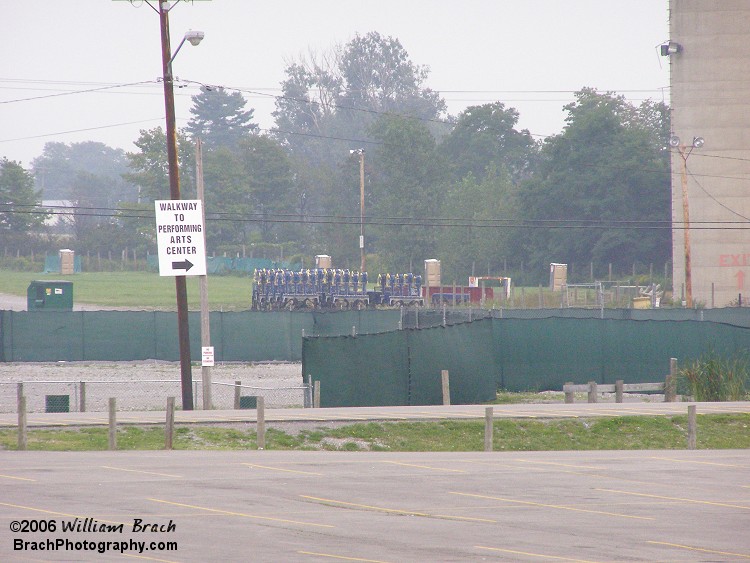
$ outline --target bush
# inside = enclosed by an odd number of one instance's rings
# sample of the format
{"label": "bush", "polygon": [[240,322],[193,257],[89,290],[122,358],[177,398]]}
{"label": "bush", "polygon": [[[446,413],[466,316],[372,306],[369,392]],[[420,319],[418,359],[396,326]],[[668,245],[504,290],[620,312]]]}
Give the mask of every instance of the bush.
{"label": "bush", "polygon": [[711,350],[687,366],[682,368],[678,372],[678,386],[682,392],[687,392],[697,401],[735,401],[744,399],[746,394],[746,384],[748,380],[749,362],[746,354],[729,357],[723,357]]}

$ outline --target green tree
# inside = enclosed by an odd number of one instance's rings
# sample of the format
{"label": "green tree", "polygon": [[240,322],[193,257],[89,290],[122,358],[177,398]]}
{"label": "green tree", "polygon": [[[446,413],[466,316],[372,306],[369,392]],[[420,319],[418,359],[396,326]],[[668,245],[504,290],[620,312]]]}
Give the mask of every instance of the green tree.
{"label": "green tree", "polygon": [[442,208],[442,191],[438,188],[444,171],[443,163],[437,153],[435,140],[426,126],[422,122],[395,116],[383,116],[371,128],[372,136],[379,141],[373,151],[370,191],[372,215],[379,221],[391,224],[375,228],[375,248],[385,266],[403,270],[433,256],[436,250],[436,230],[430,227],[429,219],[437,217]]}
{"label": "green tree", "polygon": [[213,88],[203,86],[200,94],[192,96],[193,106],[189,109],[193,116],[184,131],[193,138],[200,138],[206,150],[222,147],[236,149],[240,141],[258,131],[258,126],[252,122],[254,110],[245,110],[246,101],[240,92],[227,93],[222,87]]}
{"label": "green tree", "polygon": [[500,101],[479,106],[470,106],[458,116],[453,130],[442,140],[440,150],[450,162],[452,177],[457,180],[463,179],[470,173],[477,179],[482,179],[491,168],[506,168],[515,181],[530,176],[538,148],[528,130],[516,131],[519,114],[515,108],[507,108]]}
{"label": "green tree", "polygon": [[21,163],[4,158],[0,162],[0,239],[4,245],[15,244],[23,244],[27,234],[31,231],[40,228],[44,221],[45,217],[36,206],[40,203],[40,194],[34,188],[34,180],[32,175],[22,167]]}
{"label": "green tree", "polygon": [[68,144],[57,142],[46,143],[41,155],[31,162],[37,190],[41,190],[43,198],[47,200],[72,200],[71,195],[75,188],[79,174],[93,175],[101,179],[98,192],[90,197],[91,203],[98,207],[113,207],[123,201],[135,201],[137,197],[137,188],[122,177],[127,171],[128,161],[124,150],[109,147],[101,142],[88,141]]}
{"label": "green tree", "polygon": [[442,227],[438,232],[438,255],[443,261],[443,273],[446,280],[451,279],[464,283],[476,264],[483,265],[487,263],[498,264],[512,253],[510,228],[502,226],[505,222],[513,223],[516,216],[516,188],[505,168],[499,168],[494,164],[490,164],[480,181],[470,172],[461,181],[451,184],[446,191],[443,206],[442,216],[451,218],[451,227]]}
{"label": "green tree", "polygon": [[282,241],[287,240],[285,236],[289,231],[284,228],[283,215],[296,212],[297,200],[293,170],[289,158],[283,147],[275,140],[266,136],[255,136],[242,142],[239,155],[248,181],[248,190],[256,216],[260,219],[258,224],[262,242]]}
{"label": "green tree", "polygon": [[[523,219],[546,222],[517,233],[516,248],[523,253],[539,272],[545,272],[548,262],[586,263],[590,261],[613,264],[623,270],[637,261],[655,261],[668,259],[671,246],[669,229],[641,230],[635,222],[670,221],[670,184],[668,154],[664,149],[667,139],[660,139],[669,128],[663,121],[668,114],[664,105],[650,103],[635,108],[620,95],[600,94],[588,87],[576,93],[576,101],[564,107],[568,114],[563,132],[546,140],[542,150],[541,164],[532,179],[524,183],[519,193],[520,214]],[[578,222],[578,228],[567,228],[570,221]]]}
{"label": "green tree", "polygon": [[[161,126],[150,130],[141,130],[139,138],[134,142],[139,151],[127,153],[130,171],[123,176],[138,187],[138,194],[137,201],[141,203],[152,204],[154,200],[170,199],[170,185],[169,180],[166,136]],[[181,130],[177,135],[178,143],[178,161],[182,199],[186,199],[195,196],[194,155],[194,145]]]}
{"label": "green tree", "polygon": [[[161,126],[150,130],[141,130],[139,137],[134,143],[140,152],[127,153],[130,172],[123,174],[124,178],[138,187],[137,202],[128,202],[119,206],[117,225],[120,233],[126,232],[131,244],[142,250],[148,249],[155,250],[155,224],[153,218],[154,200],[171,199],[168,165],[166,136]],[[178,160],[181,194],[181,199],[194,199],[196,194],[194,170],[195,166],[194,145],[183,132],[179,131],[177,136],[178,144]]]}
{"label": "green tree", "polygon": [[[427,67],[412,63],[405,49],[397,39],[370,32],[321,54],[312,54],[288,65],[274,115],[276,122],[274,134],[290,151],[296,177],[298,208],[309,215],[359,215],[358,197],[359,187],[358,162],[350,159],[349,150],[364,147],[368,153],[366,164],[369,200],[370,172],[377,168],[370,159],[376,157],[378,136],[385,131],[376,131],[376,122],[390,113],[409,118],[431,133],[433,127],[445,127],[429,121],[445,114],[445,104],[438,94],[425,86],[429,72]],[[303,225],[304,241],[315,253],[324,252],[336,257],[338,264],[344,259],[354,261],[359,252],[355,228],[343,224],[333,225],[323,223],[316,227],[311,220]]]}

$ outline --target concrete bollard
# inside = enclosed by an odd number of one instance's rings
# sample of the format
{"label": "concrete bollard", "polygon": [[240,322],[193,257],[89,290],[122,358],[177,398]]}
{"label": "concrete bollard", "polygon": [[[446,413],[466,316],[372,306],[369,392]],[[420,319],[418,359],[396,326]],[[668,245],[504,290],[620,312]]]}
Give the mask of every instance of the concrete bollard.
{"label": "concrete bollard", "polygon": [[265,450],[265,413],[264,396],[257,396],[256,413],[256,418],[257,450]]}
{"label": "concrete bollard", "polygon": [[167,400],[166,423],[165,428],[165,450],[173,450],[174,425],[175,409],[175,397],[168,397]]}
{"label": "concrete bollard", "polygon": [[306,377],[306,387],[304,391],[304,408],[311,408],[313,403],[313,388],[312,377],[309,373]]}
{"label": "concrete bollard", "polygon": [[665,402],[676,402],[676,387],[678,367],[676,358],[670,358],[670,374],[666,377],[665,386]]}
{"label": "concrete bollard", "polygon": [[493,436],[494,424],[493,426],[494,418],[494,411],[493,407],[485,407],[485,424],[484,447],[484,451],[493,451]]}
{"label": "concrete bollard", "polygon": [[321,383],[319,379],[314,382],[313,403],[313,408],[320,408],[320,387]]}
{"label": "concrete bollard", "polygon": [[689,405],[688,408],[688,432],[687,445],[688,449],[693,450],[697,448],[697,410],[696,405]]}
{"label": "concrete bollard", "polygon": [[[573,391],[565,391],[565,403],[568,404],[573,404],[574,402],[574,395],[575,395]],[[567,382],[563,385],[573,385],[573,382]]]}
{"label": "concrete bollard", "polygon": [[597,403],[598,401],[597,383],[594,381],[589,381],[588,402],[591,403]]}
{"label": "concrete bollard", "polygon": [[116,398],[109,398],[109,423],[108,444],[109,450],[117,450],[116,427]]}
{"label": "concrete bollard", "polygon": [[616,403],[623,403],[624,385],[624,381],[622,380],[617,380],[615,384]]}
{"label": "concrete bollard", "polygon": [[442,391],[443,401],[443,405],[447,406],[451,405],[450,393],[449,380],[449,370],[442,370],[441,373]]}
{"label": "concrete bollard", "polygon": [[18,399],[18,449],[23,451],[27,449],[27,414],[26,397],[21,395]]}

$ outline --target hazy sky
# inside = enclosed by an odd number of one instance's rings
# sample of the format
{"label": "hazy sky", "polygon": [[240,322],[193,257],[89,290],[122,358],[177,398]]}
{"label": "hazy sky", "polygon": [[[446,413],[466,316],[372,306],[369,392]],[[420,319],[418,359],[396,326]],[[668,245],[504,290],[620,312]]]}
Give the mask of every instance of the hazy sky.
{"label": "hazy sky", "polygon": [[[174,74],[181,79],[241,89],[261,128],[273,127],[274,95],[278,95],[287,62],[311,50],[319,52],[371,31],[398,38],[415,64],[430,66],[427,86],[442,93],[452,115],[469,106],[498,100],[520,111],[520,126],[541,137],[557,133],[564,125],[563,105],[572,99],[572,92],[586,86],[619,92],[636,103],[646,98],[669,101],[667,60],[659,58],[657,46],[668,39],[668,0],[361,0],[355,3],[341,0],[288,0],[275,2],[251,0],[200,0],[178,3],[169,14],[173,49],[188,29],[203,30],[206,38],[197,48],[186,44],[174,61]],[[93,140],[132,151],[140,129],[164,126],[163,89],[156,79],[161,76],[159,17],[145,2],[122,0],[0,0],[0,154],[27,166],[51,140],[68,143]],[[178,127],[189,120],[190,96],[199,92],[195,85],[176,90]],[[82,90],[144,82],[95,92],[73,93]]]}

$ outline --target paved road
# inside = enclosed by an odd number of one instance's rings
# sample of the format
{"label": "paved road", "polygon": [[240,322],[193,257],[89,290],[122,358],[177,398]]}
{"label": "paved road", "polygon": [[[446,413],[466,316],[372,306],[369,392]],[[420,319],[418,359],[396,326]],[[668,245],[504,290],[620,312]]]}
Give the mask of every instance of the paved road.
{"label": "paved road", "polygon": [[[207,561],[302,562],[361,561],[379,562],[524,561],[680,561],[746,561],[750,559],[750,451],[663,451],[464,453],[423,453],[216,451],[126,452],[0,452],[0,561],[124,561],[203,562]],[[146,542],[143,553],[131,543],[124,554],[115,551],[106,542]],[[31,547],[54,547],[58,542],[69,550],[31,551]],[[13,521],[36,531],[12,532]],[[77,522],[77,531],[62,532],[62,526]],[[85,542],[105,552],[82,551]],[[175,542],[173,550],[164,544],[150,542]]]}
{"label": "paved road", "polygon": [[[591,403],[569,404],[527,404],[493,405],[494,418],[563,418],[640,415],[659,416],[686,415],[689,404],[696,405],[698,414],[721,413],[750,413],[750,402],[674,403]],[[486,405],[455,405],[449,406],[326,408],[316,409],[265,409],[266,422],[364,421],[466,419],[484,418]],[[27,415],[27,423],[29,427],[108,425],[108,412],[75,413],[31,413]],[[177,424],[237,422],[256,422],[256,410],[176,411],[175,420]],[[166,411],[149,411],[145,412],[117,412],[117,422],[124,424],[164,424]],[[19,421],[16,413],[0,413],[0,427],[16,426]]]}

